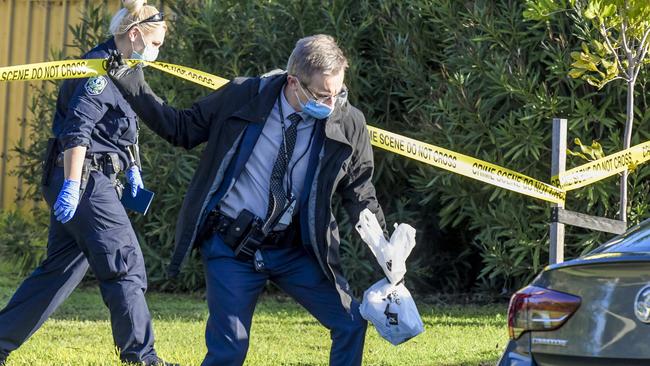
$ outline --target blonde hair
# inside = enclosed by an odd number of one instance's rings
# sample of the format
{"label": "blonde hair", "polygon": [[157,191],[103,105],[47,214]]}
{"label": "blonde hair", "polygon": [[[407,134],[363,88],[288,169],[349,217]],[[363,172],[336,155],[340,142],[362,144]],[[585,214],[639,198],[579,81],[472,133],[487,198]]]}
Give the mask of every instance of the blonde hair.
{"label": "blonde hair", "polygon": [[122,0],[123,8],[116,13],[111,20],[109,28],[110,32],[113,36],[119,36],[128,32],[133,26],[137,25],[143,33],[147,33],[160,26],[167,28],[165,21],[157,22],[137,23],[159,13],[158,9],[153,6],[146,5],[147,0]]}
{"label": "blonde hair", "polygon": [[334,38],[328,35],[320,34],[306,37],[298,40],[288,60],[287,67],[288,74],[296,76],[303,82],[309,84],[312,76],[318,72],[328,75],[337,74],[348,67],[348,62],[342,51],[337,44]]}

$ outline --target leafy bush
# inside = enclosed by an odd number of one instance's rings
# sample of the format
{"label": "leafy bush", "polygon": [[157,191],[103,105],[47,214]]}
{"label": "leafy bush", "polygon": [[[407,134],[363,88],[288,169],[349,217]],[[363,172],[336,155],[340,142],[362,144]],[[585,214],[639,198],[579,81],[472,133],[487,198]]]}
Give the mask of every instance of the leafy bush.
{"label": "leafy bush", "polygon": [[47,236],[47,225],[42,225],[38,222],[43,222],[45,218],[39,217],[35,221],[33,217],[26,216],[17,211],[0,212],[0,258],[9,258],[14,260],[7,261],[19,274],[23,275],[33,270],[45,256],[46,252]]}
{"label": "leafy bush", "polygon": [[[600,141],[607,154],[620,150],[625,96],[623,87],[612,84],[599,91],[567,77],[572,53],[583,37],[579,20],[558,12],[545,25],[524,21],[522,2],[505,0],[488,1],[340,0],[330,2],[281,0],[272,2],[210,1],[200,2],[179,0],[170,2],[176,16],[161,53],[161,60],[197,68],[229,79],[241,75],[256,75],[284,65],[297,38],[318,32],[334,35],[348,56],[351,65],[346,75],[351,101],[365,113],[370,124],[489,161],[546,181],[550,178],[551,117],[569,118],[569,138]],[[549,204],[537,200],[463,178],[377,149],[375,153],[377,193],[390,222],[408,222],[418,229],[418,244],[409,261],[408,286],[419,293],[433,291],[464,291],[475,288],[508,292],[518,288],[547,263]],[[171,290],[190,290],[203,286],[202,271],[197,256],[193,256],[177,282],[169,282],[161,275],[172,250],[176,217],[201,148],[189,152],[173,148],[146,129],[141,130],[145,185],[157,193],[150,215],[133,217],[154,285]],[[375,279],[379,273],[364,244],[360,242],[343,210],[337,209],[342,224],[344,265],[352,284],[360,291]],[[609,179],[568,194],[567,208],[611,218],[617,214],[617,181]],[[209,90],[149,69],[146,76],[155,91],[176,107],[186,107]],[[650,216],[647,202],[650,194],[649,169],[640,166],[630,179],[630,219],[633,223]],[[91,7],[81,28],[76,28],[75,43],[80,50],[87,50],[105,34],[106,15]],[[575,256],[599,244],[607,235],[567,228],[567,257]],[[644,73],[638,82],[641,98],[634,144],[650,138],[645,88],[648,78]],[[33,177],[37,170],[25,168],[19,174]],[[42,130],[46,125],[32,121],[32,126]],[[571,158],[569,167],[584,163]],[[53,101],[42,98],[42,103],[50,106]],[[38,154],[27,154],[32,163]],[[40,149],[36,143],[28,151]]]}

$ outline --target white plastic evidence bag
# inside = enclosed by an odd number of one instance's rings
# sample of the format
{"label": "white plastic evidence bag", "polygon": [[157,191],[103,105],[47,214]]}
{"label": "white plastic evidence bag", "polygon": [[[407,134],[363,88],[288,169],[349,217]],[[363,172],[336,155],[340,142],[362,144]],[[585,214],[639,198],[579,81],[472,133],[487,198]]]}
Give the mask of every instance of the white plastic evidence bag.
{"label": "white plastic evidence bag", "polygon": [[400,344],[416,336],[424,331],[424,326],[414,301],[410,293],[403,283],[403,279],[406,272],[406,260],[415,245],[415,229],[407,224],[395,224],[395,230],[388,242],[385,238],[383,232],[374,214],[366,208],[360,215],[356,228],[364,242],[368,245],[385,273],[386,277],[376,283],[364,292],[363,300],[360,307],[360,312],[363,318],[373,323],[380,335],[394,345]]}

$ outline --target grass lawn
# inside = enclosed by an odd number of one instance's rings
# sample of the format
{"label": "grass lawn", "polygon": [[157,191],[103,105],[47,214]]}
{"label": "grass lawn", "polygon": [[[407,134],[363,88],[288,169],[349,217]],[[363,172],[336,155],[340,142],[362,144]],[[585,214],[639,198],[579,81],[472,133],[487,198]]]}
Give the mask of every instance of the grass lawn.
{"label": "grass lawn", "polygon": [[[379,337],[373,327],[369,326],[363,365],[491,365],[496,362],[507,341],[505,304],[481,306],[437,306],[418,304],[426,328],[425,333],[396,348]],[[79,288],[29,341],[11,355],[7,366],[96,365],[120,365],[113,346],[108,313],[96,287]],[[266,296],[257,306],[251,333],[251,344],[246,365],[327,365],[330,342],[328,331],[292,300]],[[207,317],[207,306],[201,296],[177,295],[151,293],[146,296],[154,319],[157,352],[164,358],[186,365],[199,365],[206,350],[204,343],[204,328]],[[4,306],[21,280],[0,270],[0,307]]]}

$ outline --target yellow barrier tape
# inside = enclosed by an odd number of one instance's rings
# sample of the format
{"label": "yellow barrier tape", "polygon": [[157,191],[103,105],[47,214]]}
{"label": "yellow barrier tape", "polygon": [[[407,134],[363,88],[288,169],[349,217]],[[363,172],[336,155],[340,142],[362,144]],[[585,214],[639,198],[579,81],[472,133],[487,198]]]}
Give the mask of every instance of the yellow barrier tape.
{"label": "yellow barrier tape", "polygon": [[[208,88],[215,90],[228,83],[229,80],[198,70],[192,68],[161,62],[152,62],[140,61],[144,64],[186,80],[190,81]],[[129,63],[134,63],[131,59]]]}
{"label": "yellow barrier tape", "polygon": [[603,179],[650,160],[650,140],[627,149],[577,167],[555,176],[551,180],[552,184],[566,191],[583,187]]}
{"label": "yellow barrier tape", "polygon": [[[370,126],[368,126],[372,144],[383,149],[462,175],[496,186],[554,203],[563,203],[566,195],[565,191],[511,170],[471,157]],[[74,78],[82,78],[106,74],[103,59],[89,59],[85,60],[65,60],[5,67],[0,68],[0,81],[69,79]],[[149,62],[138,60],[127,60],[128,65],[132,66],[140,62],[183,79],[199,84],[212,89],[217,89],[230,81],[229,80],[198,70],[182,66],[159,62]]]}
{"label": "yellow barrier tape", "polygon": [[0,67],[0,81],[18,81],[41,80],[55,80],[64,79],[83,78],[106,74],[103,65],[105,60],[101,59],[84,59],[80,60],[70,60],[46,62],[20,65],[16,66]]}
{"label": "yellow barrier tape", "polygon": [[[0,67],[0,81],[21,81],[54,80],[80,78],[84,78],[107,74],[104,65],[105,59],[80,59],[78,60],[69,60],[38,63],[4,67]],[[212,89],[217,89],[229,82],[229,80],[198,70],[192,68],[161,62],[151,62],[130,59],[125,61],[131,66],[141,63],[181,78]]]}
{"label": "yellow barrier tape", "polygon": [[375,146],[452,172],[496,186],[550,202],[557,203],[563,203],[565,199],[565,192],[555,187],[511,170],[462,154],[412,139],[374,127],[368,126],[371,142]]}

